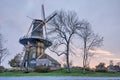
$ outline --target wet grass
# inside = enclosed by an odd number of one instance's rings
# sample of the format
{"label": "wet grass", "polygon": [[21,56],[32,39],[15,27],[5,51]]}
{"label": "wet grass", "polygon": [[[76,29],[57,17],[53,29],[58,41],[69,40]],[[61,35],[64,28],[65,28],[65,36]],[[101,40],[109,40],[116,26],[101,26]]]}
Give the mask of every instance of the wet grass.
{"label": "wet grass", "polygon": [[19,71],[9,72],[8,71],[0,73],[0,76],[89,76],[102,77],[120,77],[120,73],[116,73],[102,72],[97,72],[87,71],[85,72],[87,73],[83,74],[81,69],[75,68],[71,69],[71,72],[69,73],[66,72],[66,69],[63,69],[55,71],[43,73],[34,72],[24,73],[23,71]]}

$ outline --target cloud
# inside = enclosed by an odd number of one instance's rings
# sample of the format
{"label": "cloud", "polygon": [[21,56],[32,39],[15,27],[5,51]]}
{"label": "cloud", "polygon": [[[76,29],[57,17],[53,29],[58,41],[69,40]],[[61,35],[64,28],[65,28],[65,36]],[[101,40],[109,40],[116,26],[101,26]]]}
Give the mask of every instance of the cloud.
{"label": "cloud", "polygon": [[98,49],[96,50],[90,50],[91,53],[96,53],[97,54],[110,56],[114,54],[113,53],[109,51]]}
{"label": "cloud", "polygon": [[[93,58],[94,57],[95,58],[106,57],[109,56],[107,57],[114,56],[114,53],[109,51],[100,49],[95,49],[97,50],[89,50],[89,52],[94,54]],[[79,57],[83,56],[83,50],[79,48],[75,48],[75,52],[77,53],[76,56],[73,57]]]}
{"label": "cloud", "polygon": [[120,61],[120,58],[107,58],[107,60],[119,61]]}
{"label": "cloud", "polygon": [[[94,53],[101,55],[105,55],[109,56],[113,55],[113,53],[109,51],[105,50],[98,49],[96,50],[89,50],[89,52]],[[82,49],[78,48],[75,49],[77,53],[82,53],[84,51]]]}

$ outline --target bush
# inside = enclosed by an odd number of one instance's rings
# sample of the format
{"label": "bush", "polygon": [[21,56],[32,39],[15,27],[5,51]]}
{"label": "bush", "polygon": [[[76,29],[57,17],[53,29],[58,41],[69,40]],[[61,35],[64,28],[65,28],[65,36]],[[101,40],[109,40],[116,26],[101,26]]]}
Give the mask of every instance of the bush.
{"label": "bush", "polygon": [[6,71],[11,72],[15,72],[22,71],[22,69],[20,68],[15,67],[17,68],[11,68]]}
{"label": "bush", "polygon": [[46,72],[50,71],[50,67],[42,66],[37,66],[35,67],[34,68],[34,72]]}
{"label": "bush", "polygon": [[107,72],[107,69],[105,68],[99,68],[98,70],[98,68],[94,71],[99,72]]}
{"label": "bush", "polygon": [[5,68],[2,66],[0,66],[0,73],[5,71]]}
{"label": "bush", "polygon": [[87,71],[91,71],[90,67],[86,67],[85,70]]}
{"label": "bush", "polygon": [[100,63],[96,66],[96,70],[94,71],[101,72],[106,72],[107,70],[106,66],[105,68],[105,63]]}

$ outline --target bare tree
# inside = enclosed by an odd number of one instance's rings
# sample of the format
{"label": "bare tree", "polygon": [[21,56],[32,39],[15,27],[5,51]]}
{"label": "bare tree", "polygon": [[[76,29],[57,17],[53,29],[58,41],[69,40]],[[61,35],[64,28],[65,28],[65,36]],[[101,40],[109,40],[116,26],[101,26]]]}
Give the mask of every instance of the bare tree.
{"label": "bare tree", "polygon": [[113,60],[110,60],[109,65],[113,65],[112,66],[114,65]]}
{"label": "bare tree", "polygon": [[117,62],[116,66],[117,64],[120,68],[120,62]]}
{"label": "bare tree", "polygon": [[96,66],[96,71],[99,72],[106,72],[107,70],[106,66],[105,68],[105,63],[101,62]]}
{"label": "bare tree", "polygon": [[80,24],[81,25],[79,21],[76,13],[75,12],[67,11],[69,12],[62,11],[58,11],[57,16],[49,23],[52,25],[49,30],[50,30],[49,33],[49,34],[51,33],[55,33],[51,36],[55,35],[56,36],[52,37],[53,44],[49,49],[53,52],[54,52],[59,56],[63,54],[65,54],[66,57],[67,71],[70,72],[70,68],[69,57],[70,53],[71,53],[73,52],[70,45],[72,44],[72,40],[74,36],[76,33],[76,31],[81,29],[81,28]]}
{"label": "bare tree", "polygon": [[15,55],[14,58],[9,61],[10,66],[13,67],[20,67],[21,62],[22,58],[21,60],[22,56],[22,54],[19,53]]}
{"label": "bare tree", "polygon": [[3,45],[3,38],[1,33],[0,36],[0,66],[1,64],[4,60],[5,58],[8,54],[7,48],[4,48]]}
{"label": "bare tree", "polygon": [[82,26],[84,28],[79,31],[81,32],[78,32],[78,34],[80,37],[83,43],[83,73],[85,73],[85,69],[88,67],[90,62],[89,63],[89,58],[93,56],[95,54],[90,53],[90,49],[91,50],[97,49],[96,48],[101,46],[103,41],[103,37],[99,36],[99,35],[94,33],[91,28],[90,23],[88,23],[88,22],[83,20],[82,23],[83,23]]}

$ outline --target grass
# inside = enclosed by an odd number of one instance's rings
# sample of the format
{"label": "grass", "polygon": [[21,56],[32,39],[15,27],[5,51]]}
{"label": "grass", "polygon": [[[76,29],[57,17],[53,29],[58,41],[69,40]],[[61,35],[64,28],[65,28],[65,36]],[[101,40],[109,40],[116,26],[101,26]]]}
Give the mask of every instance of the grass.
{"label": "grass", "polygon": [[85,75],[84,73],[83,75],[82,70],[78,69],[71,69],[71,73],[67,73],[65,69],[61,69],[63,70],[59,70],[51,72],[43,73],[39,73],[35,72],[25,73],[21,71],[7,72],[0,73],[0,76],[89,76],[102,77],[106,77],[104,76],[109,77],[120,77],[120,73],[115,73],[101,72],[97,72],[87,71]]}

